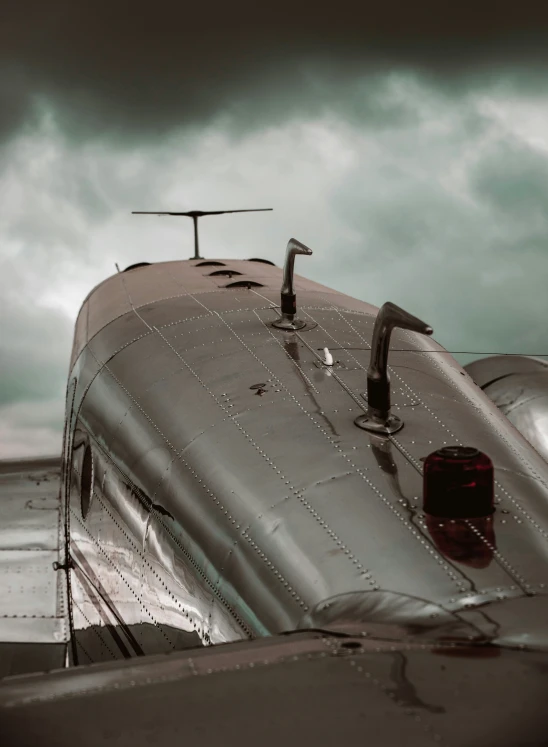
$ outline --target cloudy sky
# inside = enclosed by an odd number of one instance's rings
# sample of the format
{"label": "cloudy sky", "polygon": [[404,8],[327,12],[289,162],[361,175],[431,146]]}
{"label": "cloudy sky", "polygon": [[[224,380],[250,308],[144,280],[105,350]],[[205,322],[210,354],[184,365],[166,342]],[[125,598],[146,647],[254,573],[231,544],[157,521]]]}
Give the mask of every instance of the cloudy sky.
{"label": "cloudy sky", "polygon": [[[201,248],[206,257],[264,257],[281,264],[288,237],[294,236],[315,250],[305,269],[310,278],[378,305],[390,299],[432,324],[437,340],[451,351],[547,353],[548,201],[548,50],[545,20],[527,14],[523,1],[504,13],[494,4],[475,4],[473,9],[428,2],[353,6],[337,2],[337,13],[281,2],[257,12],[259,5],[199,4],[189,10],[185,3],[20,2],[3,12],[0,39],[0,458],[60,451],[65,388],[73,325],[80,303],[92,286],[129,263],[187,258],[192,255],[192,223],[186,219],[130,216],[131,210],[274,208],[272,213],[212,217],[201,222]],[[461,364],[479,356],[458,354]]]}

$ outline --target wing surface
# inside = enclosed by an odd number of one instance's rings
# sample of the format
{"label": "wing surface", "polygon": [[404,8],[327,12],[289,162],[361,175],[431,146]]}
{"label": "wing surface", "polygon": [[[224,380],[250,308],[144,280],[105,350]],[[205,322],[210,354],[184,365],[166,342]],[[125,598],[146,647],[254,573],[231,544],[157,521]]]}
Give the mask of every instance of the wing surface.
{"label": "wing surface", "polygon": [[60,494],[60,457],[0,461],[0,677],[62,666],[65,659],[66,643],[68,639],[68,614],[65,589],[65,574],[55,569],[54,564],[62,564],[63,549]]}
{"label": "wing surface", "polygon": [[63,747],[109,745],[128,747],[187,745],[237,745],[241,747],[280,747],[284,745],[310,745],[320,747],[424,747],[428,745],[502,747],[546,744],[548,721],[545,705],[546,652],[515,650],[411,635],[398,640],[386,628],[378,635],[336,636],[326,631],[307,631],[163,655],[68,669],[43,675],[9,678],[0,687],[0,732],[9,746],[37,745]]}

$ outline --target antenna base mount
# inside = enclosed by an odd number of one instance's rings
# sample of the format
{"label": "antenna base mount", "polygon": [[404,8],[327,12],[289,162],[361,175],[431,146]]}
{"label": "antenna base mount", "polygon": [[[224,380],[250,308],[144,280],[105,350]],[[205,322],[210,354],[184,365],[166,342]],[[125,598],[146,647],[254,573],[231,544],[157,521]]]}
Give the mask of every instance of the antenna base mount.
{"label": "antenna base mount", "polygon": [[272,326],[280,329],[292,331],[299,330],[303,328],[307,325],[307,322],[301,319],[295,318],[295,314],[288,314],[283,312],[280,318],[272,322]]}
{"label": "antenna base mount", "polygon": [[390,414],[386,420],[373,416],[368,413],[358,416],[354,421],[355,425],[362,429],[381,435],[390,435],[395,433],[402,429],[404,424],[402,420],[396,415]]}

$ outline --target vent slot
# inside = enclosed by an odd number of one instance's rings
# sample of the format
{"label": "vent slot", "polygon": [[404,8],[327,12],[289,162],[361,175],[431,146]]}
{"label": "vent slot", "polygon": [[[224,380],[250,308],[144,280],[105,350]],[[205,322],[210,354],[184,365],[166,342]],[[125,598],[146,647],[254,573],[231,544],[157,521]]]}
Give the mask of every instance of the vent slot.
{"label": "vent slot", "polygon": [[209,273],[210,276],[225,276],[231,278],[229,277],[236,276],[241,276],[242,274],[241,272],[230,270],[218,270],[213,272]]}
{"label": "vent slot", "polygon": [[219,266],[223,267],[226,266],[225,263],[217,261],[202,261],[204,262],[200,262],[195,265],[196,267],[215,266]]}
{"label": "vent slot", "polygon": [[269,260],[264,259],[260,258],[252,258],[247,261],[257,262],[267,264],[272,266],[276,266],[275,263]]}
{"label": "vent slot", "polygon": [[140,262],[131,265],[125,268],[126,269],[122,272],[126,272],[137,268],[151,265],[151,263],[149,262]]}
{"label": "vent slot", "polygon": [[246,280],[239,280],[241,281],[236,281],[225,286],[225,288],[245,288],[249,289],[253,287],[264,287],[264,285],[260,283],[254,281]]}

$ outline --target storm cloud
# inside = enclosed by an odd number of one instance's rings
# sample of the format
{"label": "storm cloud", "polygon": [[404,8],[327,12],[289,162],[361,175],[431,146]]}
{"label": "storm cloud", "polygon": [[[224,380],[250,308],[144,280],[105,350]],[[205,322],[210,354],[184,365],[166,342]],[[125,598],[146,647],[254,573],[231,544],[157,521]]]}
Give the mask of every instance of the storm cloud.
{"label": "storm cloud", "polygon": [[[293,235],[315,251],[298,269],[313,279],[378,305],[391,299],[432,324],[437,341],[454,351],[548,353],[545,329],[548,222],[548,96],[542,40],[514,9],[513,17],[453,7],[444,9],[444,20],[432,14],[433,4],[407,5],[397,16],[385,7],[357,15],[339,4],[336,18],[278,4],[261,19],[246,10],[152,6],[135,6],[19,3],[2,27],[0,91],[1,307],[0,457],[59,451],[72,328],[80,303],[91,288],[120,266],[192,256],[192,224],[185,219],[130,215],[131,210],[274,208],[274,212],[204,218],[200,225],[201,248],[206,257],[263,257],[281,264],[287,239]],[[478,356],[458,354],[463,363]]]}
{"label": "storm cloud", "polygon": [[349,81],[395,68],[414,69],[445,89],[468,87],[470,78],[488,77],[503,69],[516,86],[542,84],[546,36],[539,21],[527,15],[524,2],[502,8],[495,2],[440,4],[429,0],[406,3],[361,4],[341,2],[330,8],[285,1],[266,6],[250,2],[212,4],[160,2],[123,3],[103,0],[80,4],[62,0],[51,3],[19,1],[4,11],[0,35],[0,136],[10,137],[24,125],[35,124],[44,105],[55,107],[64,131],[74,138],[103,137],[121,142],[157,139],[182,126],[198,125],[224,112],[235,131],[284,122],[289,116],[317,116],[325,108],[345,106],[344,113],[381,126],[384,117],[399,114],[348,102]]}

